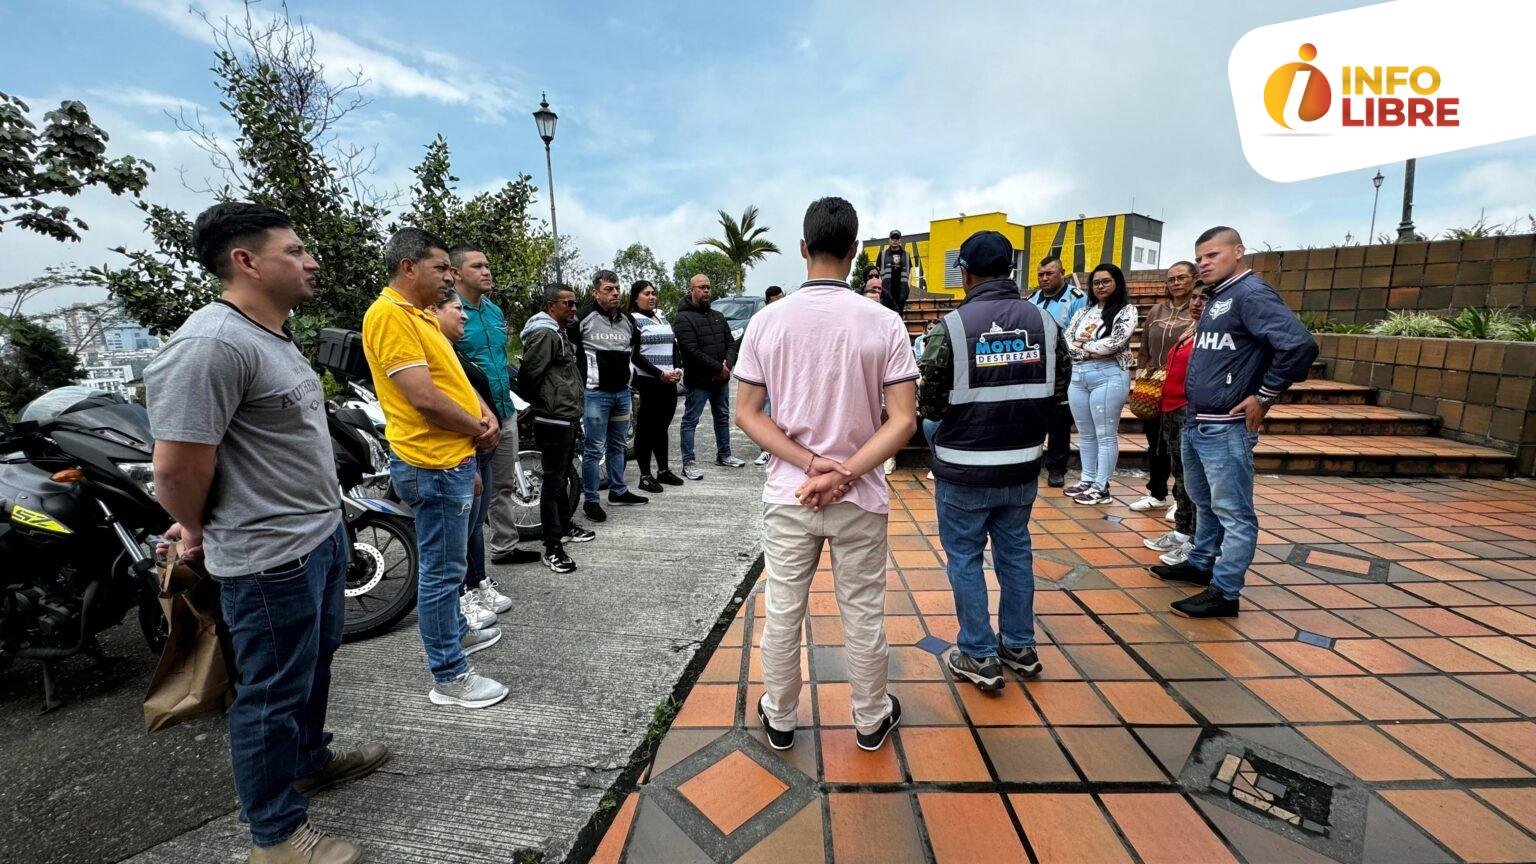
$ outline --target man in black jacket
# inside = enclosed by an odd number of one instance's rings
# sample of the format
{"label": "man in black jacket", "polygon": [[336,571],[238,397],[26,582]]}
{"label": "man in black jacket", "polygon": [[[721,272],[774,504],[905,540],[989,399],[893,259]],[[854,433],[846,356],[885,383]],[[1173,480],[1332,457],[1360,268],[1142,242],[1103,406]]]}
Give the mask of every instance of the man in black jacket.
{"label": "man in black jacket", "polygon": [[909,295],[909,290],[907,277],[910,266],[908,255],[902,243],[901,231],[893,229],[890,233],[888,246],[882,249],[878,257],[877,266],[882,288],[881,303],[899,314],[903,311]]}
{"label": "man in black jacket", "polygon": [[746,463],[732,455],[730,442],[729,385],[731,370],[736,363],[738,346],[732,335],[729,323],[721,313],[711,308],[712,288],[708,275],[696,274],[690,278],[688,294],[681,305],[673,325],[684,372],[685,409],[680,430],[681,453],[684,478],[702,480],[703,474],[696,461],[694,444],[695,432],[706,403],[710,406],[716,440],[718,466],[742,468]]}

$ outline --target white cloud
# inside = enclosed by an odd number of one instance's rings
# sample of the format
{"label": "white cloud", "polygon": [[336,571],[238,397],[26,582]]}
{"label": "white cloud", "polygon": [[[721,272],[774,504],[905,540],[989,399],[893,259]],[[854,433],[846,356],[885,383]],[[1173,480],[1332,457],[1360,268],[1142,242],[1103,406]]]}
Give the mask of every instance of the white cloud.
{"label": "white cloud", "polygon": [[[415,52],[417,63],[377,44],[364,45],[334,30],[305,22],[313,38],[317,58],[334,83],[345,83],[356,72],[368,81],[365,90],[394,97],[427,99],[439,103],[472,107],[480,121],[499,123],[517,100],[517,95],[506,82],[479,74],[446,53],[427,49]],[[246,16],[247,6],[235,0],[197,0],[189,7],[160,0],[123,0],[127,5],[156,17],[190,39],[213,43],[209,26],[194,12],[199,12],[215,23],[225,19],[238,20]],[[274,20],[276,16],[258,6],[250,9],[251,16],[258,23]]]}

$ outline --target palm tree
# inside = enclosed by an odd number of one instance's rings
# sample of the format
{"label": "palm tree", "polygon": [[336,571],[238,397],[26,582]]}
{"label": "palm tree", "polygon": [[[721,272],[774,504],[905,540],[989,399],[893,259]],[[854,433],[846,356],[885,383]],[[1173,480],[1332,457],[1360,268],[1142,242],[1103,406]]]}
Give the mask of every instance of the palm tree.
{"label": "palm tree", "polygon": [[770,229],[757,226],[758,208],[750,205],[744,212],[739,223],[723,210],[718,211],[719,221],[724,238],[707,238],[699,240],[696,245],[712,247],[727,256],[738,267],[738,288],[744,290],[747,268],[765,259],[768,254],[780,254],[781,250],[772,242],[762,237]]}

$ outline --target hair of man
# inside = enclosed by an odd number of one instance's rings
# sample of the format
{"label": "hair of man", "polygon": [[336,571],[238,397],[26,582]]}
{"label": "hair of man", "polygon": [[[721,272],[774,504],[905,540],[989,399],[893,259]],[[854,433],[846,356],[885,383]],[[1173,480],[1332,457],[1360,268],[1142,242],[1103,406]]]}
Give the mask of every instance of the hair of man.
{"label": "hair of man", "polygon": [[221,281],[231,279],[234,273],[230,252],[237,247],[258,253],[266,244],[269,230],[277,228],[292,228],[292,222],[286,213],[275,208],[244,202],[224,202],[208,208],[197,217],[193,227],[192,242],[199,263]]}

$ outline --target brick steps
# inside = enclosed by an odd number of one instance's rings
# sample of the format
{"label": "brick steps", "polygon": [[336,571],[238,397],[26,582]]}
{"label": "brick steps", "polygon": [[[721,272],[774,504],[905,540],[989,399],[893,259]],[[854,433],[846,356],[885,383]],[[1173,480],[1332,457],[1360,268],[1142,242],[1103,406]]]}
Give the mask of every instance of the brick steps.
{"label": "brick steps", "polygon": [[[1278,404],[1268,413],[1263,432],[1267,435],[1409,436],[1414,437],[1434,436],[1441,424],[1438,417],[1384,406],[1339,404]],[[1121,430],[1128,435],[1142,435],[1143,422],[1128,410],[1122,411]]]}

